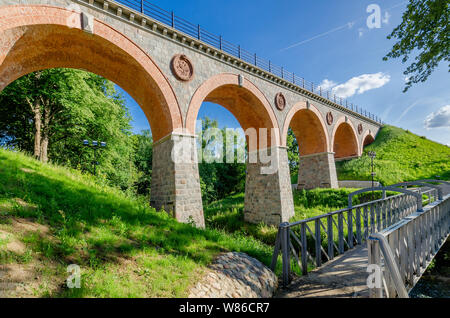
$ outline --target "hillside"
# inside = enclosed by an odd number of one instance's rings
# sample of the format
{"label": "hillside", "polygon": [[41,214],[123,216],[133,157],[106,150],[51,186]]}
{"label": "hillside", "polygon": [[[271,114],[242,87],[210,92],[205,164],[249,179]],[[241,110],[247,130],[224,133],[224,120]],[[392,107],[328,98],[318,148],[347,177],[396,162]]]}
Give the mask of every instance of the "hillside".
{"label": "hillside", "polygon": [[[29,297],[180,297],[187,296],[188,289],[199,279],[200,275],[217,254],[228,251],[239,251],[244,252],[269,264],[273,248],[253,238],[236,233],[230,234],[217,230],[199,230],[189,225],[176,222],[164,213],[158,213],[144,202],[126,196],[118,190],[99,184],[99,180],[81,173],[48,164],[43,164],[22,154],[0,150],[0,286],[13,286],[7,290],[0,290],[0,297],[10,296]],[[78,264],[81,269],[81,289],[68,289],[66,285],[68,264]]]}
{"label": "hillside", "polygon": [[434,178],[437,174],[443,179],[450,180],[450,147],[428,140],[403,129],[387,125],[381,129],[375,141],[364,149],[364,155],[360,158],[344,162],[337,162],[336,166],[339,180],[370,180],[370,158],[365,154],[369,151],[376,151],[375,165],[376,179],[386,185],[404,181],[408,181],[429,178]]}

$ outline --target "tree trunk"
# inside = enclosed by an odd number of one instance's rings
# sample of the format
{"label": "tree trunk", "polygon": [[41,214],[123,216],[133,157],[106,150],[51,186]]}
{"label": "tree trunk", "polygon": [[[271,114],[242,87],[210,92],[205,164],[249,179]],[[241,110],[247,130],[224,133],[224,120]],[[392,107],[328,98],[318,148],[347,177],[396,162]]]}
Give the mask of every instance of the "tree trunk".
{"label": "tree trunk", "polygon": [[41,145],[40,160],[41,161],[45,163],[49,162],[48,161],[48,146],[49,140],[47,135],[44,135],[44,136],[41,141]]}
{"label": "tree trunk", "polygon": [[41,141],[42,135],[41,131],[42,125],[42,117],[40,108],[39,104],[36,100],[32,109],[34,113],[34,124],[35,128],[34,139],[34,154],[35,158],[40,159],[41,155]]}
{"label": "tree trunk", "polygon": [[50,104],[48,100],[42,100],[44,110],[43,113],[43,125],[42,129],[41,146],[40,161],[44,162],[44,163],[48,162],[48,147],[49,141],[50,127],[50,117],[51,109]]}

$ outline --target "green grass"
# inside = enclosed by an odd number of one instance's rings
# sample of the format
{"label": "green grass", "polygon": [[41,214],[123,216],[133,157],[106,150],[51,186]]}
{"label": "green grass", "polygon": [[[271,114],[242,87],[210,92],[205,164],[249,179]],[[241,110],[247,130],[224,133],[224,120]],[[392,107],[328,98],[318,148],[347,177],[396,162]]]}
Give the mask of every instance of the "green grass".
{"label": "green grass", "polygon": [[[99,184],[97,179],[68,169],[41,163],[22,154],[0,150],[0,231],[10,233],[26,247],[26,252],[22,254],[5,250],[6,242],[4,238],[0,245],[1,263],[21,265],[31,263],[41,283],[32,292],[37,296],[62,297],[180,297],[187,296],[188,289],[199,279],[201,273],[218,253],[230,251],[242,251],[269,265],[273,248],[252,236],[246,236],[241,232],[231,233],[216,229],[201,230],[175,221],[162,212],[157,212],[144,202],[127,196],[118,190]],[[78,264],[82,270],[81,289],[67,289],[65,281],[68,276],[66,269],[69,264]],[[23,224],[24,220],[31,223],[22,232],[16,226]],[[33,225],[35,230],[28,229]]]}
{"label": "green grass", "polygon": [[[371,150],[376,152],[375,166],[376,180],[386,185],[392,184],[404,181],[409,181],[434,178],[437,174],[443,179],[450,180],[450,147],[428,140],[403,129],[387,125],[381,129],[375,141],[364,149],[364,154]],[[336,163],[337,172],[339,180],[369,180],[370,176],[370,158],[365,154],[360,158]]]}

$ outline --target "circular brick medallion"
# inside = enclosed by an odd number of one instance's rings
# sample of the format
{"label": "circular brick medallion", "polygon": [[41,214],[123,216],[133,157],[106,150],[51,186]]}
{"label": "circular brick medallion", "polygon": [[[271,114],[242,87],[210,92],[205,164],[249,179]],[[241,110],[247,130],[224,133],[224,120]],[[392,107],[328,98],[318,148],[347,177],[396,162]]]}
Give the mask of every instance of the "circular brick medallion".
{"label": "circular brick medallion", "polygon": [[192,78],[194,74],[194,68],[192,63],[189,58],[185,55],[181,54],[178,54],[173,57],[171,65],[172,66],[172,70],[176,78],[177,78],[182,81],[190,81]]}
{"label": "circular brick medallion", "polygon": [[361,123],[360,123],[357,128],[358,129],[358,133],[361,135],[363,131],[363,127]]}
{"label": "circular brick medallion", "polygon": [[326,120],[328,125],[331,125],[332,124],[334,119],[333,116],[331,112],[328,112],[326,116]]}
{"label": "circular brick medallion", "polygon": [[284,95],[280,92],[281,93],[277,93],[275,97],[275,103],[276,107],[280,110],[282,110],[284,109],[286,105],[286,101]]}

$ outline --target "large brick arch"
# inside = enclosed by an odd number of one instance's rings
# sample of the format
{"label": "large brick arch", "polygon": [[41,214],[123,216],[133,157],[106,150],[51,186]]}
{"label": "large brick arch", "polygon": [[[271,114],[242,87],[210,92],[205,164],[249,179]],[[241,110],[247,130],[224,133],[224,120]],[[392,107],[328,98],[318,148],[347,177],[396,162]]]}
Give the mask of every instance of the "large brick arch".
{"label": "large brick arch", "polygon": [[361,152],[356,130],[351,121],[344,116],[342,116],[335,124],[333,130],[331,144],[336,159],[360,156]]}
{"label": "large brick arch", "polygon": [[[258,131],[259,128],[267,128],[269,133],[268,138],[268,146],[279,146],[279,127],[273,110],[264,94],[250,81],[243,79],[241,85],[239,85],[239,76],[235,74],[226,73],[216,75],[210,78],[200,85],[194,94],[191,100],[186,117],[186,128],[189,133],[195,134],[195,126],[199,110],[203,102],[212,102],[221,105],[231,112],[236,118],[243,129],[254,128]],[[274,128],[275,134],[275,140],[270,140],[270,128]]]}
{"label": "large brick arch", "polygon": [[289,127],[291,127],[296,137],[299,147],[299,152],[301,156],[310,154],[328,152],[329,150],[329,140],[325,123],[319,110],[311,104],[308,106],[306,102],[299,102],[293,106],[287,115],[283,127],[283,131],[281,135],[281,142],[283,146],[286,146],[287,136]]}
{"label": "large brick arch", "polygon": [[[182,129],[182,117],[176,97],[164,74],[147,54],[127,37],[101,21],[94,18],[93,35],[81,30],[81,23],[80,14],[63,8],[41,5],[15,5],[0,7],[0,91],[4,89],[7,85],[23,75],[39,70],[62,67],[86,70],[104,77],[116,83],[129,93],[141,107],[150,123],[154,140],[158,140],[174,131]],[[70,20],[71,27],[67,26]]]}

